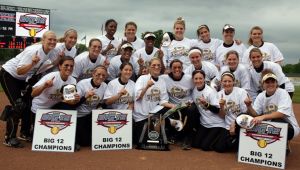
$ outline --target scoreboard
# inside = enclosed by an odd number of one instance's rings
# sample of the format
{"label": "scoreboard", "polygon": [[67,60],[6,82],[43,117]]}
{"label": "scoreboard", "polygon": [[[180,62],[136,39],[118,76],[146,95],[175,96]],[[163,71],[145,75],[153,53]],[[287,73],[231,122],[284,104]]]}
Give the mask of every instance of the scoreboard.
{"label": "scoreboard", "polygon": [[50,9],[44,9],[24,7],[4,5],[0,5],[0,48],[24,49],[26,47],[41,40],[43,34],[50,29]]}

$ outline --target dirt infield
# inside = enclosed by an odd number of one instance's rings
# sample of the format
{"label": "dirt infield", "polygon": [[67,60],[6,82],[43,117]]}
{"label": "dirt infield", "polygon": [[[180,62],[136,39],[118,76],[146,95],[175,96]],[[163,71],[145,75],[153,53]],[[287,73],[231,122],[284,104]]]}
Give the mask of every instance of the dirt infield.
{"label": "dirt infield", "polygon": [[[71,153],[61,153],[35,152],[31,151],[31,143],[26,143],[24,148],[16,149],[7,147],[1,144],[0,145],[0,169],[6,170],[15,169],[31,170],[38,169],[67,169],[77,170],[98,169],[153,169],[204,169],[228,169],[237,170],[268,169],[266,168],[253,165],[237,163],[237,153],[228,153],[222,154],[214,152],[205,152],[197,149],[193,149],[190,151],[183,151],[177,146],[171,146],[171,151],[143,151],[139,150],[109,151],[93,151],[89,148],[82,148],[79,152]],[[299,169],[300,156],[300,137],[298,137],[291,142],[292,151],[286,161],[286,169]],[[0,93],[0,112],[3,108],[8,102],[4,93]],[[4,134],[5,123],[1,121],[0,124],[0,141],[2,142]],[[294,104],[294,109],[297,119],[300,120],[300,104]]]}

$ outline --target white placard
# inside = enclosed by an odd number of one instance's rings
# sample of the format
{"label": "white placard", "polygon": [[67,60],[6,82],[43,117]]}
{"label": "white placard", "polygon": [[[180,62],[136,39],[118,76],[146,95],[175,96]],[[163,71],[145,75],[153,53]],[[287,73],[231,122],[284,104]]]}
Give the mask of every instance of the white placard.
{"label": "white placard", "polygon": [[40,37],[41,38],[44,33],[49,30],[49,15],[38,14],[26,13],[16,12],[16,36],[36,37]]}
{"label": "white placard", "polygon": [[92,117],[92,150],[115,150],[132,149],[132,110],[93,110]]}
{"label": "white placard", "polygon": [[238,162],[253,164],[270,167],[282,169],[286,168],[285,167],[286,154],[287,134],[287,123],[280,123],[263,121],[262,123],[253,127],[252,129],[248,130],[241,128],[240,132],[240,136],[238,156]]}
{"label": "white placard", "polygon": [[77,117],[77,111],[71,110],[48,110],[38,109],[36,115],[35,122],[34,135],[32,145],[32,151],[40,151],[61,152],[74,152],[75,138],[76,127]]}

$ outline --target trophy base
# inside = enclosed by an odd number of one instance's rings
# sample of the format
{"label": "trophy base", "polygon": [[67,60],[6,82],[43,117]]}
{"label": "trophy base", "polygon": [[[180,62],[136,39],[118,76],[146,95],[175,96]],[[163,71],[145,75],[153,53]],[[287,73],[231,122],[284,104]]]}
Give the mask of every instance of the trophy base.
{"label": "trophy base", "polygon": [[168,151],[170,150],[168,144],[154,143],[150,143],[148,142],[144,144],[139,144],[137,148],[137,149],[148,150],[155,150],[164,151]]}
{"label": "trophy base", "polygon": [[140,138],[137,148],[137,149],[148,150],[154,150],[165,151],[169,151],[169,146],[167,141],[167,137],[165,131],[165,125],[164,120],[161,119],[161,115],[157,114],[151,114],[150,116],[149,114],[148,120],[144,125]]}

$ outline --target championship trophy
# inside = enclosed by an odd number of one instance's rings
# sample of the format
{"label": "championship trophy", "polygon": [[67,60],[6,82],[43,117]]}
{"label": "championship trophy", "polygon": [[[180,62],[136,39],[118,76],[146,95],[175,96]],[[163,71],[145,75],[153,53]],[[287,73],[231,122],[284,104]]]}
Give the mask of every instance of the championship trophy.
{"label": "championship trophy", "polygon": [[138,146],[139,149],[152,150],[168,151],[169,147],[165,130],[165,119],[167,118],[174,113],[178,111],[188,106],[187,105],[183,103],[178,105],[174,108],[169,110],[165,113],[163,115],[158,113],[157,112],[164,108],[161,106],[157,106],[154,110],[156,111],[151,111],[151,113],[149,113],[148,120],[144,125],[143,128],[139,141]]}

